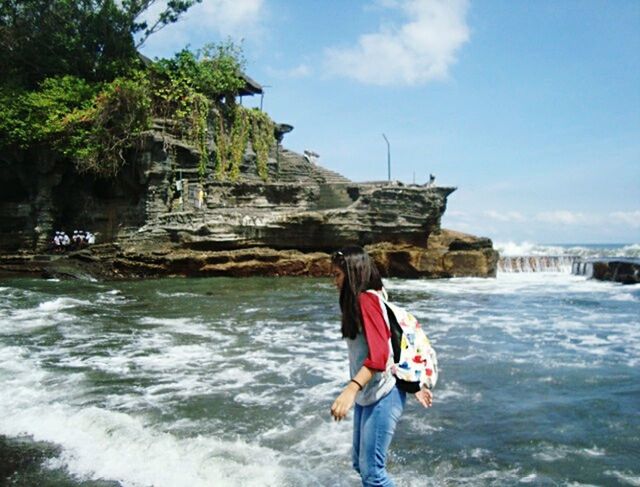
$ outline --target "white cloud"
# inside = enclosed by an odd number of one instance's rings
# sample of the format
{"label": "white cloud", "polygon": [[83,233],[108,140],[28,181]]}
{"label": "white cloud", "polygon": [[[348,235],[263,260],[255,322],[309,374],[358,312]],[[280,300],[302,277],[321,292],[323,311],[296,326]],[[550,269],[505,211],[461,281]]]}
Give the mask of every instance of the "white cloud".
{"label": "white cloud", "polygon": [[446,78],[450,67],[455,61],[455,53],[469,38],[469,29],[466,23],[467,0],[407,0],[382,2],[378,0],[377,5],[401,10],[407,18],[406,22],[398,27],[381,27],[378,32],[361,35],[354,47],[326,49],[325,56],[327,70],[331,73],[355,79],[361,82],[379,85],[399,84],[412,85],[421,84],[431,80]]}
{"label": "white cloud", "polygon": [[455,217],[467,217],[468,215],[468,213],[464,211],[456,210],[447,210],[446,213],[448,216]]}
{"label": "white cloud", "polygon": [[538,213],[536,216],[536,220],[542,222],[556,224],[561,224],[570,225],[590,223],[595,223],[595,216],[590,219],[582,213],[563,210],[557,210],[555,211]]}
{"label": "white cloud", "polygon": [[520,213],[516,211],[512,211],[500,212],[493,210],[489,210],[484,212],[485,216],[491,219],[503,222],[521,222],[526,220],[525,216]]}
{"label": "white cloud", "polygon": [[635,229],[640,228],[640,209],[635,211],[630,211],[624,212],[620,211],[611,213],[610,216],[611,220],[617,223],[627,225]]}
{"label": "white cloud", "polygon": [[200,5],[202,10],[197,10],[194,6],[193,16],[197,18],[196,22],[213,28],[224,35],[228,35],[237,33],[238,29],[253,25],[258,21],[264,2],[263,0],[205,0]]}
{"label": "white cloud", "polygon": [[289,70],[288,73],[289,76],[298,78],[305,77],[310,75],[312,71],[310,67],[305,64],[301,64]]}
{"label": "white cloud", "polygon": [[309,76],[312,74],[312,70],[310,66],[306,64],[302,63],[292,68],[286,69],[270,68],[269,66],[266,70],[268,74],[274,77],[281,78],[304,78]]}
{"label": "white cloud", "polygon": [[[265,0],[203,0],[203,2],[195,5],[182,16],[179,21],[168,26],[150,37],[144,45],[144,51],[152,55],[168,56],[184,47],[195,39],[202,39],[202,42],[191,47],[198,48],[204,43],[214,41],[220,37],[227,37],[242,38],[259,33],[261,29],[261,23],[265,16]],[[166,6],[167,0],[163,0],[152,6],[146,14],[145,19],[151,23]]]}

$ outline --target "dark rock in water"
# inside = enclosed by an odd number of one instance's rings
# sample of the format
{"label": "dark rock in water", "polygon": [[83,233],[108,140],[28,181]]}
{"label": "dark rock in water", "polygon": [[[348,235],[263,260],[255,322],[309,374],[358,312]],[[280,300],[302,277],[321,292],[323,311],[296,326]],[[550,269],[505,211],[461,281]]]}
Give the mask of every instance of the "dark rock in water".
{"label": "dark rock in water", "polygon": [[640,283],[640,259],[618,258],[611,259],[592,259],[575,262],[572,268],[572,274],[583,275],[600,280],[618,282],[624,284],[635,284]]}
{"label": "dark rock in water", "polygon": [[603,280],[619,282],[625,284],[635,284],[640,283],[640,262],[627,261],[621,260],[612,260],[608,261],[599,261],[593,262],[593,272],[592,277],[599,280]]}
{"label": "dark rock in water", "polygon": [[56,448],[44,443],[36,443],[29,439],[22,438],[10,439],[4,436],[0,436],[0,484],[5,485],[29,485],[24,483],[33,471],[37,471],[42,463],[49,458],[56,456],[59,452]]}
{"label": "dark rock in water", "polygon": [[94,487],[121,487],[120,483],[116,481],[100,480],[79,480],[71,476],[66,470],[48,468],[44,466],[45,461],[60,456],[60,448],[52,444],[34,440],[28,436],[13,438],[0,435],[0,485],[5,486],[28,487],[37,486]]}

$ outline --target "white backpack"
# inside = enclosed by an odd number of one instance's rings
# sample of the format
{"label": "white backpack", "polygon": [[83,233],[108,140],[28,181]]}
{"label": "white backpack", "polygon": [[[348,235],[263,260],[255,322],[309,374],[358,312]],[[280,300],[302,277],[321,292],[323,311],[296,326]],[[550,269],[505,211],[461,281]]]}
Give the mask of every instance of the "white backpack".
{"label": "white backpack", "polygon": [[381,307],[385,316],[385,320],[391,332],[390,345],[393,356],[393,363],[391,369],[399,389],[413,393],[417,392],[423,387],[434,389],[438,379],[438,365],[436,353],[421,326],[413,315],[402,308],[387,301],[386,291],[383,290],[383,295],[375,291],[369,290],[379,298]]}

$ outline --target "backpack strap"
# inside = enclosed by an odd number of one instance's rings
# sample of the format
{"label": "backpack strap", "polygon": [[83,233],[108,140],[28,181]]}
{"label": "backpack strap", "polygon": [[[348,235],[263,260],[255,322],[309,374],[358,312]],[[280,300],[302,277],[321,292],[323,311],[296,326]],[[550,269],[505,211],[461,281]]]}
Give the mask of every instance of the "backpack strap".
{"label": "backpack strap", "polygon": [[393,310],[387,301],[388,297],[386,290],[383,287],[381,291],[373,290],[367,290],[367,292],[375,295],[379,300],[385,320],[389,328],[391,336],[391,346],[393,354],[394,363],[398,363],[400,361],[401,351],[400,345],[402,336],[403,333],[396,316]]}

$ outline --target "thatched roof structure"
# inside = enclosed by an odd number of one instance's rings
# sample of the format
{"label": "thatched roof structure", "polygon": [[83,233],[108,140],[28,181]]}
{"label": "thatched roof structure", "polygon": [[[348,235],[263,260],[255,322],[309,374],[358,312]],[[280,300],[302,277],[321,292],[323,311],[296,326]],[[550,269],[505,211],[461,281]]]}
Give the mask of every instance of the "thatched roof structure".
{"label": "thatched roof structure", "polygon": [[[243,72],[239,72],[239,77],[246,83],[243,87],[239,89],[238,96],[252,96],[258,94],[263,94],[263,89],[261,85]],[[141,53],[138,53],[138,56],[145,66],[153,65],[154,61]]]}

